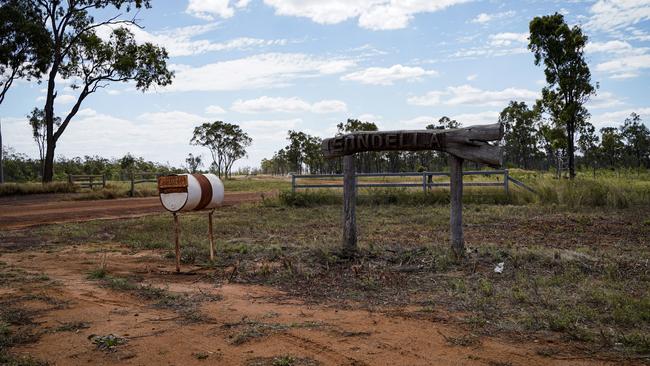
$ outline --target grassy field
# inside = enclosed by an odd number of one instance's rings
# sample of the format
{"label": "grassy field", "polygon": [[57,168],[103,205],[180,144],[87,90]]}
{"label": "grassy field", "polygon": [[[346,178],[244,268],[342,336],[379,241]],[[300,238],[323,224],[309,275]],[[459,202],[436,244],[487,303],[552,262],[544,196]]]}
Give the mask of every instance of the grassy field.
{"label": "grassy field", "polygon": [[[554,204],[467,204],[464,212],[467,259],[455,260],[448,247],[448,206],[441,204],[378,204],[369,200],[358,207],[359,254],[352,260],[342,258],[339,251],[341,232],[341,208],[338,204],[304,207],[288,206],[277,200],[267,200],[263,204],[224,208],[215,213],[215,235],[217,239],[217,260],[212,264],[208,259],[205,218],[203,214],[182,214],[182,262],[213,269],[209,280],[219,284],[224,281],[275,286],[309,302],[383,310],[406,306],[416,309],[408,316],[425,319],[443,317],[475,334],[489,334],[528,341],[540,339],[549,344],[539,354],[553,356],[568,344],[577,353],[618,359],[648,357],[650,346],[650,206],[631,202],[625,207]],[[170,216],[163,215],[134,219],[48,226],[3,235],[22,236],[46,243],[44,250],[55,250],[63,246],[90,243],[123,244],[135,253],[151,248],[169,262],[173,261]],[[503,274],[493,270],[503,262]],[[458,339],[462,344],[472,339]]]}

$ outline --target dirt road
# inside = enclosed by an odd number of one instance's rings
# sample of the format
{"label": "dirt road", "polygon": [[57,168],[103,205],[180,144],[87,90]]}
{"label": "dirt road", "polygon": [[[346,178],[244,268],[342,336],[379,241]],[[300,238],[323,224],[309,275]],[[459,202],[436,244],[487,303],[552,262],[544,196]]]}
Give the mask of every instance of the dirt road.
{"label": "dirt road", "polygon": [[[87,221],[99,219],[110,219],[140,216],[165,212],[161,205],[158,197],[130,198],[107,200],[73,201],[60,201],[47,196],[41,196],[27,197],[15,199],[7,198],[0,200],[0,230],[17,229],[44,224]],[[225,194],[224,206],[261,201],[261,192],[235,192]],[[272,193],[265,193],[266,197]]]}
{"label": "dirt road", "polygon": [[[192,275],[173,275],[171,263],[162,258],[162,252],[144,251],[134,254],[123,254],[120,246],[86,246],[60,248],[54,252],[30,251],[2,254],[1,258],[5,265],[0,270],[10,282],[0,287],[0,296],[6,309],[22,309],[25,316],[33,316],[32,322],[22,321],[41,335],[36,342],[12,349],[18,355],[27,355],[58,365],[282,365],[482,365],[586,365],[615,364],[605,361],[575,357],[563,358],[560,353],[548,358],[536,351],[545,345],[533,342],[524,343],[474,334],[448,322],[449,314],[436,310],[424,315],[401,308],[374,309],[344,308],[304,302],[273,289],[260,286],[211,282],[210,270],[194,270]],[[105,286],[101,281],[88,279],[88,274],[104,261],[111,276],[125,278],[140,278],[145,287]],[[174,299],[161,303],[150,300],[160,295],[149,286],[186,294],[187,301],[177,303]],[[110,334],[122,337],[126,342],[108,350],[99,348],[97,337]],[[103,261],[100,249],[108,254]]]}

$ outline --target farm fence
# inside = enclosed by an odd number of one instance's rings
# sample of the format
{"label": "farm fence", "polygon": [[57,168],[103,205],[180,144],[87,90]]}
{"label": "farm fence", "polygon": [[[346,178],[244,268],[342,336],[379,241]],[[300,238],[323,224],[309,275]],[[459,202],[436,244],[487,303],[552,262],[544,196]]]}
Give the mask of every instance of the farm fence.
{"label": "farm fence", "polygon": [[[421,182],[384,182],[374,183],[357,181],[357,188],[385,188],[408,187],[421,187],[424,192],[430,191],[432,187],[450,187],[450,182],[434,182],[432,177],[441,176],[449,176],[449,172],[405,172],[401,173],[358,173],[354,175],[358,178],[363,177],[421,177]],[[504,170],[463,171],[463,175],[494,175],[503,176],[503,181],[491,182],[463,182],[463,186],[502,186],[507,195],[509,192],[509,184],[512,183],[531,192],[536,193],[533,189],[522,182],[510,176],[508,169]],[[326,183],[302,184],[297,180],[302,179],[334,179],[343,178],[343,174],[319,174],[297,175],[292,175],[292,192],[302,188],[343,188],[343,183]]]}

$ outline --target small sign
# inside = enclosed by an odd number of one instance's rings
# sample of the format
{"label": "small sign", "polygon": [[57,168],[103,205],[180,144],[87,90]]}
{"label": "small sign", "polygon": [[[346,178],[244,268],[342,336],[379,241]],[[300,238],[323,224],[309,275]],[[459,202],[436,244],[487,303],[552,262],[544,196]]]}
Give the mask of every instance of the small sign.
{"label": "small sign", "polygon": [[160,194],[175,193],[183,193],[187,192],[188,184],[188,179],[186,175],[171,175],[169,176],[162,176],[158,177],[158,187]]}

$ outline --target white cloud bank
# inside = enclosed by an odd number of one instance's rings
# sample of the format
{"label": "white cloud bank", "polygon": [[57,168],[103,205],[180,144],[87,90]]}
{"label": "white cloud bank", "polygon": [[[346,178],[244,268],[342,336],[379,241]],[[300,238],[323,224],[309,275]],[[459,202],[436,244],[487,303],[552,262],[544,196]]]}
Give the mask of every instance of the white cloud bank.
{"label": "white cloud bank", "polygon": [[305,17],[319,24],[335,24],[358,17],[358,25],[363,28],[374,30],[382,30],[401,29],[406,27],[416,13],[436,12],[457,4],[468,2],[470,0],[411,0],[407,1],[391,0],[264,0],[264,3],[274,8],[277,15]]}
{"label": "white cloud bank", "polygon": [[239,0],[235,1],[225,0],[189,0],[188,5],[186,9],[186,13],[199,18],[207,20],[213,20],[215,16],[222,18],[229,18],[233,16],[235,12],[235,9],[245,8],[251,0]]}
{"label": "white cloud bank", "polygon": [[415,67],[403,66],[398,64],[387,68],[379,67],[371,67],[345,75],[341,78],[342,80],[355,81],[365,84],[374,85],[393,85],[394,82],[403,80],[408,81],[416,81],[420,80],[425,76],[437,76],[438,72],[434,70],[426,70],[420,67]]}
{"label": "white cloud bank", "polygon": [[312,103],[307,102],[297,97],[286,98],[282,97],[273,97],[263,96],[259,98],[247,100],[236,100],[233,104],[230,110],[241,113],[272,113],[276,112],[283,113],[297,113],[301,112],[322,113],[327,113],[344,112],[348,109],[344,102],[337,100],[322,100],[318,102]]}
{"label": "white cloud bank", "polygon": [[487,13],[481,13],[471,20],[472,23],[484,24],[497,20],[512,17],[516,14],[516,12],[511,10],[511,11],[502,12],[489,14]]}
{"label": "white cloud bank", "polygon": [[104,39],[108,39],[113,28],[125,27],[133,33],[136,41],[141,44],[147,42],[164,47],[172,57],[197,55],[209,52],[236,50],[246,50],[256,48],[260,48],[286,45],[288,41],[284,39],[271,40],[246,37],[241,37],[222,42],[215,42],[205,39],[201,39],[195,40],[194,38],[212,31],[219,27],[219,23],[211,23],[202,25],[195,25],[150,32],[133,25],[108,25],[97,28],[97,34]]}
{"label": "white cloud bank", "polygon": [[177,74],[172,84],[161,90],[172,91],[229,91],[262,88],[272,88],[289,86],[295,79],[324,75],[330,75],[345,72],[356,64],[353,60],[341,58],[321,58],[299,53],[266,53],[243,58],[219,62],[196,67],[184,65],[172,65]]}
{"label": "white cloud bank", "polygon": [[590,9],[591,16],[589,21],[584,25],[589,29],[603,31],[611,31],[639,23],[650,19],[650,2],[646,0],[598,0]]}
{"label": "white cloud bank", "polygon": [[532,101],[541,96],[539,92],[526,89],[516,88],[511,87],[506,89],[493,91],[489,90],[484,90],[468,85],[448,87],[444,90],[431,91],[422,96],[414,96],[407,99],[408,104],[419,106],[431,106],[446,105],[450,106],[459,105],[488,106],[500,106],[505,107],[509,101],[514,100]]}

